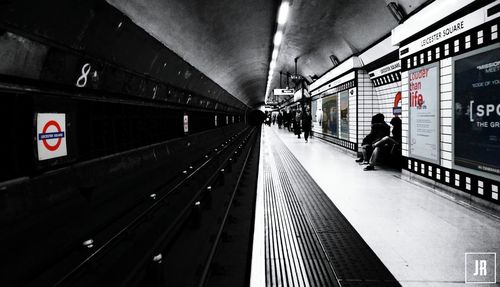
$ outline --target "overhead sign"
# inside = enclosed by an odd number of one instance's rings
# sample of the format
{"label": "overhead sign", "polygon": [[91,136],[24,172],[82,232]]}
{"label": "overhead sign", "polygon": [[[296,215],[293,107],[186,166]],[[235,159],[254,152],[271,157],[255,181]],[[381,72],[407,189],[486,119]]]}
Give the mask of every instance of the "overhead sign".
{"label": "overhead sign", "polygon": [[500,179],[500,104],[498,93],[500,86],[500,44],[492,47],[481,49],[455,58],[454,67],[454,111],[454,164],[456,169],[465,168],[470,172],[491,178],[491,174],[496,175],[493,179]]}
{"label": "overhead sign", "polygon": [[186,113],[183,118],[184,133],[188,133],[189,129],[188,116]]}
{"label": "overhead sign", "polygon": [[439,159],[439,101],[438,93],[439,77],[439,67],[435,64],[409,71],[409,99],[410,105],[409,109],[410,127],[410,156],[437,163]]}
{"label": "overhead sign", "polygon": [[302,89],[299,89],[296,93],[295,91],[294,98],[294,102],[298,101],[302,99]]}
{"label": "overhead sign", "polygon": [[312,96],[314,96],[321,93],[333,88],[341,84],[355,79],[355,72],[353,71],[339,78],[338,78],[331,82],[326,85],[325,85],[320,88],[313,91],[312,92]]}
{"label": "overhead sign", "polygon": [[293,89],[274,89],[273,93],[274,93],[275,96],[293,96],[295,92]]}
{"label": "overhead sign", "polygon": [[67,155],[66,136],[66,129],[65,114],[49,113],[38,113],[36,118],[37,124],[37,142],[38,160],[44,160],[66,156]]}
{"label": "overhead sign", "polygon": [[400,56],[410,55],[434,45],[449,39],[474,28],[484,23],[500,16],[500,14],[496,13],[489,15],[488,10],[493,6],[497,5],[500,1],[495,1],[495,2],[471,13],[446,25],[445,25],[434,31],[400,48]]}
{"label": "overhead sign", "polygon": [[375,70],[371,71],[369,74],[371,79],[375,78],[394,72],[399,71],[401,68],[401,64],[400,60],[398,60],[394,62]]}

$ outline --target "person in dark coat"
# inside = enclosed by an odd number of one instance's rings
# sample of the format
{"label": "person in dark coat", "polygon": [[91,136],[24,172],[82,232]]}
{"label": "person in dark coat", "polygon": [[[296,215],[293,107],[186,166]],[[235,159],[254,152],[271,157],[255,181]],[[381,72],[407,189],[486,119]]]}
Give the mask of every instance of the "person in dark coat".
{"label": "person in dark coat", "polygon": [[384,114],[378,113],[372,117],[371,126],[371,130],[369,134],[363,139],[362,144],[362,156],[356,160],[356,162],[365,164],[369,164],[368,160],[369,160],[373,151],[373,144],[381,139],[386,136],[389,136],[390,132],[390,126],[385,123],[384,118]]}
{"label": "person in dark coat", "polygon": [[306,142],[307,144],[309,136],[311,132],[312,116],[308,107],[306,107],[306,109],[302,117],[302,128],[304,132],[305,143]]}
{"label": "person in dark coat", "polygon": [[374,170],[374,166],[379,162],[382,157],[391,155],[391,153],[395,153],[394,151],[396,147],[400,147],[402,138],[402,120],[398,117],[393,117],[390,123],[393,127],[392,132],[392,137],[386,136],[381,139],[373,144],[373,152],[369,160],[369,165],[364,168],[365,171],[370,170]]}
{"label": "person in dark coat", "polygon": [[287,125],[286,120],[287,116],[286,114],[286,110],[283,110],[282,112],[282,116],[283,126],[285,129]]}
{"label": "person in dark coat", "polygon": [[285,109],[283,112],[283,124],[285,129],[288,129],[289,127],[289,114]]}
{"label": "person in dark coat", "polygon": [[283,116],[281,112],[282,111],[280,111],[277,116],[277,120],[279,129],[281,129],[281,127],[283,123]]}
{"label": "person in dark coat", "polygon": [[293,126],[294,134],[298,136],[298,138],[300,138],[301,132],[301,112],[297,110],[295,114],[294,121],[293,120],[294,125]]}

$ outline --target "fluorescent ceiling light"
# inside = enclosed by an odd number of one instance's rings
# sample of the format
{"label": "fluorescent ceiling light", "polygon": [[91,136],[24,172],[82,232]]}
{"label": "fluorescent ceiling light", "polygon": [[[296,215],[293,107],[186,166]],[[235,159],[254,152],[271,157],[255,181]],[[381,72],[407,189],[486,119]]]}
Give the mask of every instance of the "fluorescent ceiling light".
{"label": "fluorescent ceiling light", "polygon": [[278,24],[282,25],[286,23],[288,17],[289,9],[289,2],[285,1],[286,2],[282,2],[282,3],[279,10],[278,19]]}
{"label": "fluorescent ceiling light", "polygon": [[274,60],[277,59],[278,55],[278,50],[276,47],[273,51],[272,55],[272,59]]}
{"label": "fluorescent ceiling light", "polygon": [[273,60],[270,64],[270,69],[271,71],[275,69],[274,68],[276,67],[276,62],[274,61]]}
{"label": "fluorescent ceiling light", "polygon": [[274,37],[274,42],[273,40],[275,47],[279,46],[282,40],[283,35],[282,31],[277,31]]}

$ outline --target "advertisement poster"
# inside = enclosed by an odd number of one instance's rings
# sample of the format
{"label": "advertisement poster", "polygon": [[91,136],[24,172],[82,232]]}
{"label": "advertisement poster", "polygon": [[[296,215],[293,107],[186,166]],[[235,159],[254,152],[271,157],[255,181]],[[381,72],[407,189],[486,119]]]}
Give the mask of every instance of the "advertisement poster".
{"label": "advertisement poster", "polygon": [[317,101],[312,101],[311,106],[311,110],[310,108],[312,120],[313,122],[313,126],[317,121],[317,103],[318,105]]}
{"label": "advertisement poster", "polygon": [[322,127],[323,133],[325,133],[338,137],[338,95],[332,95],[322,99],[323,121]]}
{"label": "advertisement poster", "polygon": [[422,67],[409,71],[409,95],[410,139],[410,156],[431,162],[437,163],[439,159],[439,115],[440,111],[439,106],[439,92],[438,88],[439,82],[439,67],[435,64]]}
{"label": "advertisement poster", "polygon": [[322,104],[323,100],[321,98],[314,102],[318,103],[316,105],[316,113],[314,118],[313,116],[313,122],[314,120],[317,124],[317,126],[321,127],[323,122],[323,117]]}
{"label": "advertisement poster", "polygon": [[457,168],[462,167],[479,171],[484,177],[486,173],[500,176],[500,48],[500,44],[495,46],[459,56],[454,61],[455,70],[454,83],[454,164]]}
{"label": "advertisement poster", "polygon": [[340,137],[343,139],[348,140],[349,138],[349,93],[348,91],[344,91],[339,94],[340,98],[340,127],[341,125],[340,133],[341,131]]}

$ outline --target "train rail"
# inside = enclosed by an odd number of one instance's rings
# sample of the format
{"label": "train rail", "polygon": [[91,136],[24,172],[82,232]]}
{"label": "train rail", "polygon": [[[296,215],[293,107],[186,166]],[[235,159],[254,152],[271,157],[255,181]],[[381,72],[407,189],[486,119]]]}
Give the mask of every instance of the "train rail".
{"label": "train rail", "polygon": [[[95,286],[115,285],[124,286],[137,285],[147,270],[165,260],[160,251],[178,236],[177,232],[194,216],[199,208],[200,201],[214,183],[223,181],[226,170],[231,168],[255,131],[247,129],[232,137],[215,149],[212,155],[206,154],[201,161],[186,168],[180,176],[176,177],[176,182],[162,185],[159,189],[149,195],[146,200],[150,202],[148,207],[144,208],[126,224],[105,239],[85,241],[91,252],[60,277],[52,286],[87,286],[91,284]],[[227,210],[222,224],[218,234],[215,246],[219,243],[223,227],[227,221],[229,209],[233,201],[233,196]],[[208,260],[214,256],[217,247],[213,247]],[[245,166],[252,148],[248,150],[243,166]],[[37,285],[45,279],[34,280],[32,285]],[[243,174],[243,167],[238,178],[238,186]],[[203,272],[202,278],[206,278],[209,268]]]}

